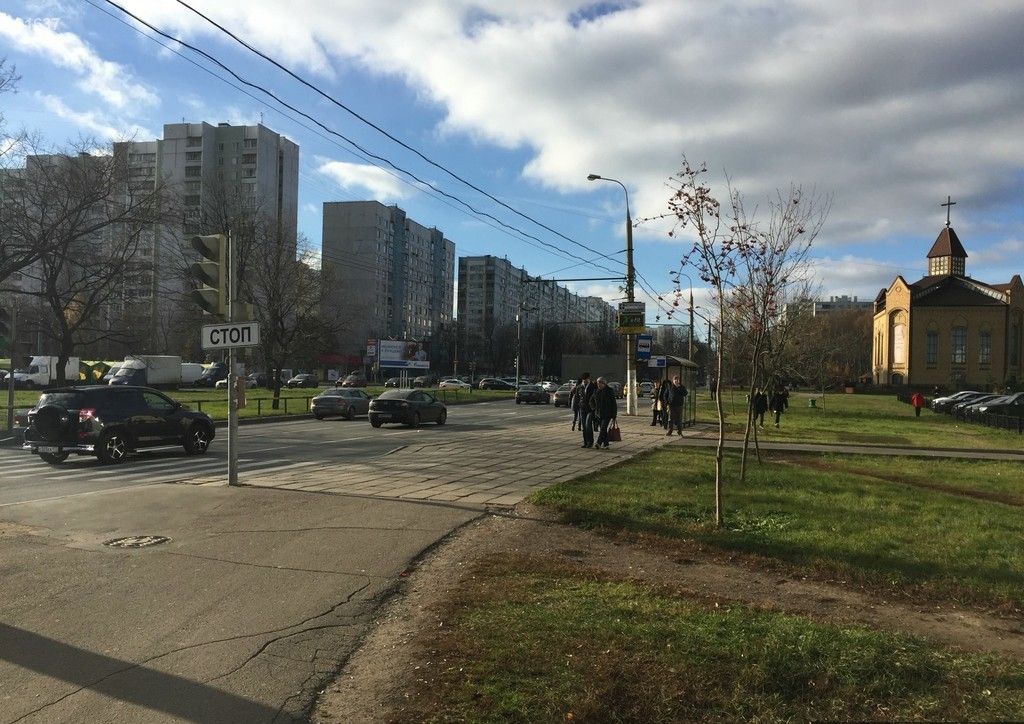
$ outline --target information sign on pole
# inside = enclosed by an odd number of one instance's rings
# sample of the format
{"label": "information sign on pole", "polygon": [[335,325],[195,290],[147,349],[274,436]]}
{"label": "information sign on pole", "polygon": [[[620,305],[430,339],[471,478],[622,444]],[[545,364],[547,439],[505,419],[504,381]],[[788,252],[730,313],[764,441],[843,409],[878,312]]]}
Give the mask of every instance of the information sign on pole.
{"label": "information sign on pole", "polygon": [[652,335],[644,334],[639,334],[637,337],[636,352],[636,361],[644,361],[651,358],[653,339]]}
{"label": "information sign on pole", "polygon": [[667,367],[667,360],[666,356],[653,356],[648,359],[648,368],[663,368]]}
{"label": "information sign on pole", "polygon": [[260,342],[260,326],[258,322],[247,322],[243,323],[228,323],[202,326],[202,349],[206,350],[219,349],[227,349],[257,346]]}
{"label": "information sign on pole", "polygon": [[617,331],[622,334],[628,334],[643,333],[646,329],[646,315],[644,302],[620,302],[618,310],[618,318]]}

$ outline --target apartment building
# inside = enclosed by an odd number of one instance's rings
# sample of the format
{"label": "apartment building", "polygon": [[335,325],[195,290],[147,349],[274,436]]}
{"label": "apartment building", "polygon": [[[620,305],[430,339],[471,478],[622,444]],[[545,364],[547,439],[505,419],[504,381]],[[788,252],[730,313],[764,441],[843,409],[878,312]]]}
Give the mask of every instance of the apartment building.
{"label": "apartment building", "polygon": [[406,212],[397,206],[387,206],[375,200],[347,202],[328,202],[323,205],[322,268],[330,290],[327,303],[334,310],[344,310],[345,328],[339,338],[340,351],[346,355],[361,355],[368,339],[429,340],[453,321],[455,245],[439,229],[426,227],[407,217]]}
{"label": "apartment building", "polygon": [[485,255],[459,258],[458,317],[468,337],[486,339],[497,328],[505,324],[515,323],[517,312],[522,309],[523,325],[528,326],[542,321],[555,322],[598,322],[610,328],[614,325],[615,309],[599,297],[578,295],[552,281],[533,281],[525,269],[516,267],[506,258]]}

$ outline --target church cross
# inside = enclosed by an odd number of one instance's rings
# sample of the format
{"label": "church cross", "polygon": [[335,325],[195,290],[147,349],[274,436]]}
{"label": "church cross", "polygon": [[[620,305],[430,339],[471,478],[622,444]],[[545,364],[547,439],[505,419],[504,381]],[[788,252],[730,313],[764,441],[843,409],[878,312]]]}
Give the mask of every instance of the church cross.
{"label": "church cross", "polygon": [[947,194],[947,202],[939,205],[946,208],[947,212],[947,216],[946,227],[950,227],[950,207],[958,202],[952,202],[951,197]]}

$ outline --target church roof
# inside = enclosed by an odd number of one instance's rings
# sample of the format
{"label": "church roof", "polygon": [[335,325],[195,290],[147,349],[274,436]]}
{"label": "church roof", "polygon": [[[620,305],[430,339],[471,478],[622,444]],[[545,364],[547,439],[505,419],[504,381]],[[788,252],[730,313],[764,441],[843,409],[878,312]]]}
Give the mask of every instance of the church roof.
{"label": "church roof", "polygon": [[995,285],[991,285],[966,277],[947,275],[934,275],[924,277],[911,285],[914,306],[979,306],[1002,305],[1007,303],[1006,292]]}
{"label": "church roof", "polygon": [[927,255],[928,258],[951,256],[955,257],[966,258],[967,254],[955,232],[952,227],[946,226],[940,233]]}

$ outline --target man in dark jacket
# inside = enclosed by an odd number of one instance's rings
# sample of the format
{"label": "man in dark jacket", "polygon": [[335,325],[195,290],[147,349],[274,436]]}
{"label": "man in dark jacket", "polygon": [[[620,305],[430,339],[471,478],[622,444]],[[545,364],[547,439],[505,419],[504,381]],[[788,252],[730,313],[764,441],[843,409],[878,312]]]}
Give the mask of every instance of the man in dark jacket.
{"label": "man in dark jacket", "polygon": [[780,419],[783,412],[787,406],[787,396],[784,389],[776,389],[773,393],[770,399],[769,408],[774,414],[774,423],[776,428],[780,427]]}
{"label": "man in dark jacket", "polygon": [[593,425],[594,417],[591,406],[591,400],[596,391],[596,386],[591,382],[589,371],[582,375],[580,386],[579,399],[580,422],[582,430],[583,443],[580,447],[587,448],[593,447],[594,443],[594,429]]}
{"label": "man in dark jacket", "polygon": [[670,417],[670,404],[672,385],[669,379],[665,378],[662,382],[657,394],[661,403],[661,424],[663,428],[668,429]]}
{"label": "man in dark jacket", "polygon": [[597,379],[597,387],[590,400],[590,408],[598,421],[600,430],[595,449],[608,449],[608,430],[610,423],[617,417],[617,404],[615,392],[607,385],[606,380],[602,377]]}
{"label": "man in dark jacket", "polygon": [[751,403],[753,409],[754,423],[763,429],[764,425],[764,414],[769,410],[768,398],[765,392],[759,388],[755,388],[754,394]]}
{"label": "man in dark jacket", "polygon": [[688,393],[686,387],[681,384],[680,377],[677,375],[673,377],[672,382],[667,391],[668,413],[668,429],[667,436],[671,435],[674,427],[680,437],[682,433],[682,415],[686,397]]}

